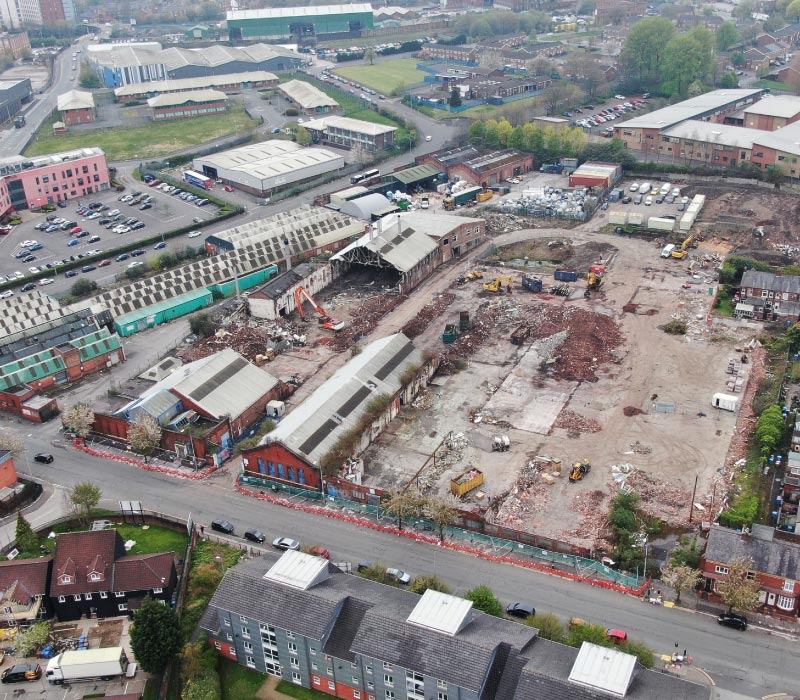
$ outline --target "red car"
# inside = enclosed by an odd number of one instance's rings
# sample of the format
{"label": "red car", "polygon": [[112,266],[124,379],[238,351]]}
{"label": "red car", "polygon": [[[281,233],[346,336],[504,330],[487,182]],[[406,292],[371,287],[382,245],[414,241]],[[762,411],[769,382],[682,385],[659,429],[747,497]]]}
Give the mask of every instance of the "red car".
{"label": "red car", "polygon": [[234,188],[233,187],[229,185],[225,185],[223,189],[227,192],[233,192],[234,190]]}
{"label": "red car", "polygon": [[111,265],[112,262],[111,259],[104,259],[97,264],[98,267],[103,267]]}
{"label": "red car", "polygon": [[313,546],[308,549],[308,553],[326,559],[330,559],[330,552],[325,548],[321,546]]}
{"label": "red car", "polygon": [[617,629],[606,629],[606,636],[612,641],[616,644],[620,644],[627,641],[628,637],[627,632]]}
{"label": "red car", "polygon": [[71,234],[75,234],[80,233],[83,231],[82,227],[78,226],[71,228],[69,232]]}

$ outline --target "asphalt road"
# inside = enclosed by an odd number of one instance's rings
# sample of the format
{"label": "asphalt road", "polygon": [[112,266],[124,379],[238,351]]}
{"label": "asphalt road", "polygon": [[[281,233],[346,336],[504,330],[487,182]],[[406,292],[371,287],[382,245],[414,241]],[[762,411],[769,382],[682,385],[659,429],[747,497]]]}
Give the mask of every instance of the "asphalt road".
{"label": "asphalt road", "polygon": [[[52,452],[56,459],[52,465],[31,464],[34,476],[67,488],[87,479],[101,486],[105,499],[139,499],[145,507],[184,517],[191,512],[196,522],[208,524],[214,518],[223,517],[233,522],[239,534],[249,527],[259,527],[270,539],[278,535],[295,537],[304,543],[319,543],[332,551],[332,560],[354,562],[370,559],[401,567],[415,575],[434,573],[446,579],[455,591],[462,593],[476,584],[488,584],[504,603],[521,600],[532,602],[539,611],[553,612],[565,620],[575,615],[596,623],[626,629],[632,637],[646,641],[657,653],[672,653],[676,642],[682,651],[685,647],[697,665],[709,673],[720,687],[753,697],[800,688],[800,667],[794,662],[796,641],[752,628],[744,633],[719,627],[712,616],[648,605],[634,598],[507,565],[499,564],[367,529],[358,529],[346,523],[257,501],[237,494],[232,487],[233,467],[229,467],[201,482],[180,480],[157,473],[145,472],[116,462],[96,459],[70,449],[54,448],[51,441],[57,437],[58,426],[56,421],[42,426],[26,426],[24,435],[30,455],[42,450]],[[0,540],[7,543],[9,534],[5,531]]]}

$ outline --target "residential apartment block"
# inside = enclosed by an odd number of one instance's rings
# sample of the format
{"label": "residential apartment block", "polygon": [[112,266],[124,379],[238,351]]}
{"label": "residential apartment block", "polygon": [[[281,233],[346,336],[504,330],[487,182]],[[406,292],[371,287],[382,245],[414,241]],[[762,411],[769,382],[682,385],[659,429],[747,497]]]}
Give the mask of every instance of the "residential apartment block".
{"label": "residential apartment block", "polygon": [[581,700],[611,696],[633,700],[706,700],[711,695],[708,688],[642,668],[633,656],[585,642],[580,650],[538,638],[537,629],[475,611],[470,601],[429,589],[421,596],[346,574],[324,559],[291,550],[281,556],[266,554],[228,570],[200,622],[214,648],[239,664],[345,700],[552,700],[557,697]]}

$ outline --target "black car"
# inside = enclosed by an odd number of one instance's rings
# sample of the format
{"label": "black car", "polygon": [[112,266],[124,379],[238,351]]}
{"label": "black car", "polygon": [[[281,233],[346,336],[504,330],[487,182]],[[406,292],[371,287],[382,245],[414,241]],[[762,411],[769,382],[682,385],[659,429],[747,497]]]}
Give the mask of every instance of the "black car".
{"label": "black car", "polygon": [[144,223],[139,221],[131,225],[131,230],[137,230],[141,229],[145,227]]}
{"label": "black car", "polygon": [[99,220],[98,224],[102,226],[105,226],[110,223],[110,219],[106,218],[104,218]]}
{"label": "black car", "polygon": [[32,290],[36,288],[36,284],[32,282],[29,282],[22,286],[21,289],[22,292],[27,292]]}
{"label": "black car", "polygon": [[130,256],[133,257],[137,257],[145,254],[147,250],[141,249],[136,249],[132,251],[131,250]]}
{"label": "black car", "polygon": [[265,542],[266,536],[259,530],[252,528],[247,530],[244,534],[244,538],[251,541],[259,543]]}
{"label": "black car", "polygon": [[227,534],[232,534],[234,531],[234,525],[228,521],[223,519],[220,519],[212,521],[211,526],[212,530],[213,530]]}
{"label": "black car", "polygon": [[516,617],[524,619],[535,615],[536,611],[533,605],[529,603],[520,602],[516,602],[508,605],[505,612],[510,616]]}
{"label": "black car", "polygon": [[79,273],[78,271],[73,269],[74,270],[69,270],[65,272],[65,277],[68,278],[74,277],[78,275]]}
{"label": "black car", "polygon": [[723,613],[718,616],[718,623],[721,625],[733,628],[744,632],[748,627],[748,623],[745,616],[732,612],[730,613]]}
{"label": "black car", "polygon": [[22,262],[29,263],[34,261],[37,259],[35,255],[28,255],[23,258],[22,257]]}
{"label": "black car", "polygon": [[36,462],[48,464],[52,463],[54,460],[53,454],[43,453],[39,453],[35,455],[34,459]]}
{"label": "black car", "polygon": [[41,676],[41,667],[37,664],[17,664],[3,671],[0,680],[3,683],[11,683],[38,680]]}
{"label": "black car", "polygon": [[89,264],[91,265],[86,265],[82,267],[82,272],[87,273],[95,270],[96,266]]}
{"label": "black car", "polygon": [[127,253],[122,253],[115,258],[116,261],[119,262],[129,259],[130,255]]}

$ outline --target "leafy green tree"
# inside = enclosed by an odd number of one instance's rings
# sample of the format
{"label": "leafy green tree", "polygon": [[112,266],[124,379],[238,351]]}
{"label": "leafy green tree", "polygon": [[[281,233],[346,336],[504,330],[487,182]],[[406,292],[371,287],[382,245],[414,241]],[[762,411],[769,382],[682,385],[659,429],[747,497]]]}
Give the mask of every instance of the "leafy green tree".
{"label": "leafy green tree", "polygon": [[667,46],[675,33],[675,26],[669,19],[658,17],[647,17],[633,25],[627,36],[619,61],[625,84],[637,89],[642,86],[649,87],[656,85],[661,81],[663,63],[665,59]]}
{"label": "leafy green tree", "polygon": [[412,592],[421,595],[426,591],[430,589],[444,593],[451,593],[451,589],[442,579],[435,575],[431,575],[429,576],[420,576],[415,578],[409,589]]}
{"label": "leafy green tree", "polygon": [[454,523],[458,518],[458,511],[460,504],[454,497],[448,497],[442,498],[434,497],[425,499],[423,509],[424,515],[433,521],[437,526],[440,540],[444,540],[444,529]]}
{"label": "leafy green tree", "polygon": [[788,21],[795,22],[800,19],[800,0],[793,0],[786,9],[785,16]]}
{"label": "leafy green tree", "polygon": [[585,641],[601,646],[610,647],[615,644],[607,637],[606,628],[599,625],[591,624],[578,624],[572,625],[568,633],[566,642],[569,646],[578,647]]}
{"label": "leafy green tree", "polygon": [[193,334],[202,337],[208,337],[216,333],[217,327],[210,315],[206,312],[201,312],[192,316],[189,321],[190,329]]}
{"label": "leafy green tree", "polygon": [[656,657],[652,649],[642,643],[628,640],[619,645],[620,651],[636,656],[638,660],[645,668],[652,669],[655,665]]}
{"label": "leafy green tree", "polygon": [[[731,54],[731,64],[738,68],[745,65],[746,60],[743,52],[738,51]],[[796,1],[800,2],[800,0]]]}
{"label": "leafy green tree", "polygon": [[359,575],[363,578],[380,583],[388,585],[397,585],[398,583],[395,578],[388,574],[386,565],[376,562],[367,567],[363,568],[359,571]]}
{"label": "leafy green tree", "polygon": [[702,579],[702,573],[697,569],[686,566],[667,565],[661,569],[661,578],[664,583],[674,589],[676,594],[675,604],[680,604],[682,592],[686,590],[692,590],[696,588]]}
{"label": "leafy green tree", "polygon": [[[730,21],[724,21],[719,27],[716,32],[716,46],[717,50],[723,52],[740,43],[741,38],[734,22]],[[800,0],[795,0],[796,2],[800,2]]]}
{"label": "leafy green tree", "polygon": [[764,170],[764,181],[773,185],[775,190],[779,190],[785,179],[784,173],[779,166],[771,165]]}
{"label": "leafy green tree", "polygon": [[719,85],[721,88],[728,89],[733,89],[738,87],[739,83],[738,77],[735,73],[731,71],[725,72],[720,80]]}
{"label": "leafy green tree", "polygon": [[79,74],[79,86],[86,89],[96,89],[102,87],[98,76],[87,62],[82,62]]}
{"label": "leafy green tree", "polygon": [[500,144],[499,140],[498,127],[497,121],[493,119],[488,119],[485,124],[484,137],[484,146],[487,148],[498,148]]}
{"label": "leafy green tree", "polygon": [[78,516],[84,524],[88,522],[88,518],[91,511],[102,499],[102,492],[98,486],[90,482],[82,482],[75,485],[70,492],[69,498]]}
{"label": "leafy green tree", "polygon": [[539,613],[526,619],[525,624],[538,629],[538,637],[562,644],[566,642],[567,634],[564,625],[558,617],[551,613]]}
{"label": "leafy green tree", "polygon": [[479,146],[483,146],[485,138],[485,126],[484,122],[480,120],[475,120],[470,126],[468,130],[468,137],[469,143]]}
{"label": "leafy green tree", "polygon": [[423,505],[423,501],[417,494],[407,491],[395,491],[389,493],[388,498],[382,506],[386,511],[396,517],[398,529],[402,530],[403,522],[410,519],[418,517],[422,513]]}
{"label": "leafy green tree", "polygon": [[513,131],[512,125],[505,118],[498,123],[498,139],[500,147],[507,147],[510,138]]}
{"label": "leafy green tree", "polygon": [[17,656],[21,658],[31,656],[48,642],[51,630],[50,623],[45,621],[34,624],[22,632],[18,633],[14,639],[15,647]]}
{"label": "leafy green tree", "polygon": [[449,106],[452,108],[456,108],[462,106],[461,92],[458,87],[453,87],[450,95],[449,102]]}
{"label": "leafy green tree", "polygon": [[697,541],[696,537],[690,538],[684,537],[679,540],[679,545],[673,549],[670,555],[670,565],[675,566],[685,566],[699,570],[702,553]]}
{"label": "leafy green tree", "polygon": [[131,648],[142,669],[149,673],[161,674],[169,662],[181,649],[181,633],[177,613],[172,607],[161,604],[149,596],[144,601],[140,609],[136,612],[130,632]]}
{"label": "leafy green tree", "polygon": [[707,76],[708,69],[712,61],[712,51],[713,45],[711,32],[699,27],[686,34],[675,36],[670,40],[665,49],[661,88],[662,92],[667,95],[685,97],[688,93],[689,86],[696,81],[703,82]]}
{"label": "leafy green tree", "polygon": [[73,284],[70,290],[70,294],[75,297],[81,297],[89,294],[96,290],[98,286],[96,282],[87,278],[82,278]]}
{"label": "leafy green tree", "polygon": [[29,522],[25,518],[21,510],[19,510],[16,524],[15,541],[16,547],[19,551],[21,556],[24,558],[39,556],[41,552],[39,541]]}
{"label": "leafy green tree", "polygon": [[297,130],[295,135],[296,141],[299,145],[307,146],[311,145],[313,140],[310,132],[305,127],[301,126]]}
{"label": "leafy green tree", "polygon": [[729,612],[735,609],[742,611],[753,610],[758,603],[760,584],[754,579],[748,578],[748,574],[753,568],[753,560],[748,557],[737,557],[727,563],[728,573],[721,579],[717,580],[716,589],[723,601],[729,608]]}
{"label": "leafy green tree", "polygon": [[469,590],[464,596],[465,599],[472,601],[474,608],[490,615],[498,617],[502,617],[504,613],[504,609],[502,603],[488,586],[480,585]]}

